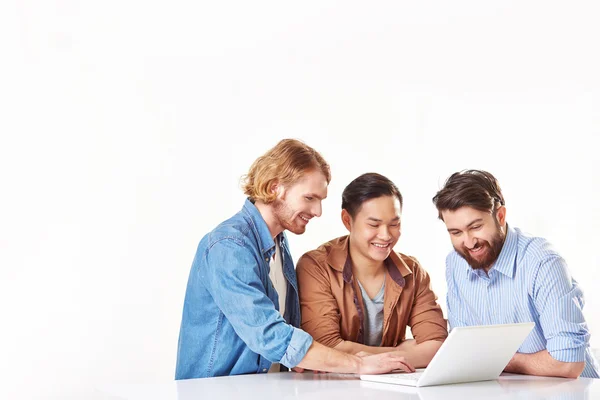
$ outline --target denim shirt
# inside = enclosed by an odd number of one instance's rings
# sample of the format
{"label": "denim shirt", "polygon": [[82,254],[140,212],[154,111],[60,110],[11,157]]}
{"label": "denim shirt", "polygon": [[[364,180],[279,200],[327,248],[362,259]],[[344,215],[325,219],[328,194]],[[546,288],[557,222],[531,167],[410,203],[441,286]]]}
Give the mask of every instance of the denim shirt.
{"label": "denim shirt", "polygon": [[278,235],[283,264],[283,272],[287,282],[287,293],[284,319],[279,312],[278,295],[269,277],[269,262],[275,251],[275,244],[266,223],[253,203],[247,199],[242,210],[218,226],[200,241],[190,272],[185,297],[178,346],[175,379],[183,379],[256,373],[266,373],[273,362],[278,362],[290,368],[296,366],[304,357],[312,343],[312,337],[300,329],[300,310],[296,274],[285,234]]}

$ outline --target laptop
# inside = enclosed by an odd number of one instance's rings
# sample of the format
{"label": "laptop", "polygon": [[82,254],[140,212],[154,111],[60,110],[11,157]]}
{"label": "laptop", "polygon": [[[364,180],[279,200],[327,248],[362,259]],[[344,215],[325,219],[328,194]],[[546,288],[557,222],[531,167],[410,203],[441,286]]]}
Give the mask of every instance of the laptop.
{"label": "laptop", "polygon": [[448,337],[425,369],[417,369],[415,373],[395,373],[376,375],[360,375],[361,380],[383,383],[387,383],[419,387],[438,385],[481,381],[497,379],[503,370],[524,341],[535,325],[532,321],[527,323],[460,327],[453,328]]}

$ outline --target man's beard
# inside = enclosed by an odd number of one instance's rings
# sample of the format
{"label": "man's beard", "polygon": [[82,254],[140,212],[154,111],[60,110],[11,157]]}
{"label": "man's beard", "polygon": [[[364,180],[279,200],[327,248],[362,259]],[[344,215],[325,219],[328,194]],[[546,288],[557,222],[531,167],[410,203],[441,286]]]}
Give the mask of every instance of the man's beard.
{"label": "man's beard", "polygon": [[455,248],[459,255],[466,260],[473,270],[482,269],[488,269],[497,259],[503,247],[505,239],[505,235],[498,225],[497,231],[492,239],[491,243],[485,240],[477,240],[477,244],[484,247],[483,252],[483,258],[477,259],[472,257],[467,247],[463,245],[461,249]]}
{"label": "man's beard", "polygon": [[290,208],[285,200],[275,199],[273,206],[274,206],[273,211],[274,214],[277,218],[280,225],[286,230],[298,235],[302,234],[306,231],[306,226],[299,224],[294,217],[295,212]]}

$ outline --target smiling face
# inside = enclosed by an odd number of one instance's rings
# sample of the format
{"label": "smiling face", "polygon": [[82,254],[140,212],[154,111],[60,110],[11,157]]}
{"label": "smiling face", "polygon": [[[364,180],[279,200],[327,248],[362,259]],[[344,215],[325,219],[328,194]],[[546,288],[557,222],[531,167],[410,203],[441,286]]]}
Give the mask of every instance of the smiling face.
{"label": "smiling face", "polygon": [[358,266],[364,261],[370,264],[383,262],[391,253],[401,234],[401,208],[399,200],[396,196],[386,195],[364,201],[353,219],[345,209],[342,212],[342,220],[350,233],[350,245],[354,264]]}
{"label": "smiling face", "polygon": [[505,223],[506,211],[505,207],[501,206],[494,213],[477,210],[471,207],[462,207],[454,211],[444,209],[441,213],[451,239],[454,248],[469,264],[474,269],[483,269],[487,272],[497,259],[502,249],[506,235],[506,227]]}
{"label": "smiling face", "polygon": [[324,174],[319,171],[312,171],[304,174],[301,179],[289,187],[279,186],[276,189],[278,193],[276,200],[273,203],[273,213],[279,225],[284,229],[296,234],[303,234],[311,218],[321,216],[322,210],[321,203],[327,196],[327,189],[328,183]]}

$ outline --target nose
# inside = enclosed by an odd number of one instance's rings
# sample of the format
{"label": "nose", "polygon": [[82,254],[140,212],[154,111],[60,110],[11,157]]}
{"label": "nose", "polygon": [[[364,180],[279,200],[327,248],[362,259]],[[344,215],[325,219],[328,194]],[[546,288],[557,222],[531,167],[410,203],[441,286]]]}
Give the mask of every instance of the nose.
{"label": "nose", "polygon": [[322,206],[321,201],[318,201],[314,207],[311,211],[312,215],[318,217],[320,217],[322,214]]}
{"label": "nose", "polygon": [[475,245],[477,241],[476,238],[472,235],[468,233],[465,236],[464,244],[468,249],[472,249]]}
{"label": "nose", "polygon": [[391,236],[392,237],[388,226],[384,224],[382,224],[378,232],[378,236],[381,240],[386,241],[387,241],[391,240]]}

